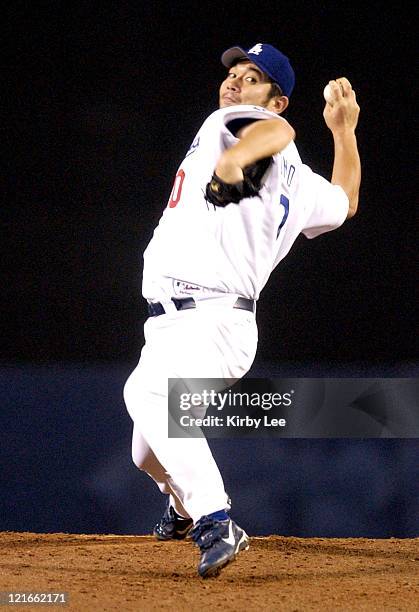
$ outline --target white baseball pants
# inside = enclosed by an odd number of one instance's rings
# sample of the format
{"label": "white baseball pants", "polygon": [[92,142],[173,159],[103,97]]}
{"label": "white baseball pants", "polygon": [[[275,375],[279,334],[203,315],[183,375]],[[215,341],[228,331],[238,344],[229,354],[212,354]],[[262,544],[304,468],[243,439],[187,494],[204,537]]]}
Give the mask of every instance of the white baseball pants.
{"label": "white baseball pants", "polygon": [[145,343],[142,349],[139,363],[129,377],[124,388],[124,398],[127,409],[133,421],[132,455],[135,465],[153,478],[162,492],[171,496],[171,503],[179,514],[192,517],[195,523],[201,516],[223,509],[229,509],[228,500],[221,475],[205,438],[168,438],[168,378],[240,378],[250,369],[255,356],[257,344],[257,328],[254,313],[232,307],[237,296],[227,298],[197,301],[197,309],[177,311],[173,307],[170,313],[148,318],[144,326]]}

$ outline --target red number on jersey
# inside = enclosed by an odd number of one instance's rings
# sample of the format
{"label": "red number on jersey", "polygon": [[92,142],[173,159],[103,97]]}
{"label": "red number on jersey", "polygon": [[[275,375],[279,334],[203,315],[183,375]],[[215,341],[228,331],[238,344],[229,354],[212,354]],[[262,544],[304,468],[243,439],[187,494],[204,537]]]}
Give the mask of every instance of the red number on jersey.
{"label": "red number on jersey", "polygon": [[176,207],[179,202],[181,195],[182,190],[183,182],[185,178],[185,173],[181,168],[176,175],[171,195],[168,206],[172,208]]}

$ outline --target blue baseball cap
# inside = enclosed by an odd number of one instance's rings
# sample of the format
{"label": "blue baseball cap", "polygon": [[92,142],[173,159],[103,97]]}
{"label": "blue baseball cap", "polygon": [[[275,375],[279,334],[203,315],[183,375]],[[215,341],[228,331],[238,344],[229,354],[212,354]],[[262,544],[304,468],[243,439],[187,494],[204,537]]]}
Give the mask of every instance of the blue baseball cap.
{"label": "blue baseball cap", "polygon": [[295,76],[294,71],[287,57],[270,44],[258,43],[246,50],[239,47],[234,47],[230,48],[223,53],[221,57],[221,62],[229,69],[238,59],[248,59],[261,69],[265,73],[278,85],[286,96],[290,98],[295,82]]}

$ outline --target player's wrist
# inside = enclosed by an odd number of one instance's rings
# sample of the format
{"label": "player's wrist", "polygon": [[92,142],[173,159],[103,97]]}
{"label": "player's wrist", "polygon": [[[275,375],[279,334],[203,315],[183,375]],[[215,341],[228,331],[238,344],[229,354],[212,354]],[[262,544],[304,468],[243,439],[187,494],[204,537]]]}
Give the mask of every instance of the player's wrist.
{"label": "player's wrist", "polygon": [[225,152],[220,158],[216,167],[215,172],[220,179],[227,183],[234,184],[238,183],[242,181],[244,177],[242,168],[235,157],[227,152]]}
{"label": "player's wrist", "polygon": [[355,128],[344,127],[332,131],[332,134],[335,146],[346,147],[357,147],[357,140],[355,130]]}

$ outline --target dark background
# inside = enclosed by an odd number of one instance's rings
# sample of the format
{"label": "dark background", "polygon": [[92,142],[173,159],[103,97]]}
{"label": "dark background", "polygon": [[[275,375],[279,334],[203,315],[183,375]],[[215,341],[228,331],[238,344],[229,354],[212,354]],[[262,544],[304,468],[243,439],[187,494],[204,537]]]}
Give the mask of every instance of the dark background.
{"label": "dark background", "polygon": [[[257,308],[261,340],[253,374],[328,375],[416,376],[417,370],[416,316],[416,229],[413,148],[414,55],[412,17],[407,6],[383,9],[382,3],[299,2],[258,4],[254,2],[117,2],[112,3],[14,2],[3,18],[3,80],[1,146],[3,162],[2,311],[2,445],[4,529],[143,531],[151,513],[132,514],[139,495],[145,506],[162,506],[151,482],[134,470],[129,461],[130,423],[121,399],[122,385],[138,358],[146,309],[140,294],[142,254],[168,198],[176,170],[204,118],[217,107],[217,90],[225,72],[218,58],[228,46],[269,42],[288,54],[296,71],[296,85],[286,117],[297,131],[297,145],[304,162],[329,179],[332,165],[332,140],[322,118],[324,85],[332,78],[347,76],[356,90],[361,112],[357,134],[363,169],[359,214],[340,229],[310,241],[301,236],[263,291]],[[255,483],[264,482],[266,515],[277,519],[267,524],[255,517],[254,529],[295,533],[400,534],[400,506],[410,522],[403,533],[413,534],[412,517],[418,509],[411,482],[415,441],[279,441],[260,446],[252,441],[253,457],[271,453],[259,462],[266,479],[249,478],[248,454],[241,464],[247,474],[247,499],[237,471],[231,477],[230,490],[242,500],[253,498]],[[349,478],[363,470],[364,508],[379,505],[377,521],[354,514],[345,483],[349,464]],[[308,523],[281,515],[283,507],[313,508],[313,487],[325,500],[319,510],[307,511]],[[112,513],[99,495],[92,501],[86,482],[94,482],[113,500]],[[328,510],[326,517],[336,516],[336,528],[319,518],[333,504],[346,509],[341,515]],[[289,492],[286,502],[268,487],[273,482]],[[383,457],[388,463],[382,491],[377,489]],[[308,463],[313,467],[308,484],[302,476]],[[220,458],[229,452],[219,443]],[[56,510],[66,508],[66,520]],[[48,513],[51,496],[56,500]]]}
{"label": "dark background", "polygon": [[41,361],[62,360],[120,361],[133,359],[142,340],[139,322],[146,314],[140,294],[142,252],[167,201],[176,169],[204,118],[217,107],[217,90],[225,72],[218,58],[228,46],[266,41],[275,44],[291,57],[297,80],[287,117],[297,131],[297,143],[305,163],[330,178],[333,143],[322,118],[323,88],[330,78],[347,75],[356,91],[361,109],[358,134],[363,170],[359,214],[339,230],[309,242],[302,236],[262,293],[259,306],[260,342],[259,357],[280,360],[329,360],[406,361],[417,357],[413,316],[415,209],[413,149],[410,143],[413,131],[413,36],[408,8],[379,9],[380,2],[363,6],[331,2],[271,3],[262,10],[252,2],[232,3],[149,2],[77,3],[70,8],[63,2],[32,3],[16,2],[6,23],[8,68],[2,146],[12,190],[4,196],[6,282],[4,286],[5,328],[0,354],[7,360]]}

